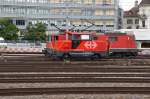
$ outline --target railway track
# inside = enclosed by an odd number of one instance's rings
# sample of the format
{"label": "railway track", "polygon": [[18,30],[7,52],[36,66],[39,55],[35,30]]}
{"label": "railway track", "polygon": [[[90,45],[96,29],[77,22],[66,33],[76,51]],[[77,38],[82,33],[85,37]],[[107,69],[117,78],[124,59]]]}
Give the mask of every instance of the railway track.
{"label": "railway track", "polygon": [[[20,57],[26,57],[24,56],[33,57],[35,56],[39,58],[40,56],[41,59],[45,58],[46,59],[50,59],[48,60],[54,61],[55,59],[54,60],[49,57],[47,57],[42,53],[0,53],[0,56],[3,57],[4,57],[8,59],[12,57],[18,59],[20,59]],[[138,55],[140,56],[132,57],[108,57],[100,59],[96,59],[99,61],[99,60],[108,59],[121,59],[119,58],[126,59],[150,59],[150,55]],[[88,57],[87,59],[83,58],[85,59],[82,58],[78,60],[82,60],[86,61],[87,60],[88,62]],[[28,58],[23,58],[25,59],[21,59],[24,60],[28,60]],[[77,60],[79,59],[74,59]],[[72,60],[74,60],[73,58]]]}
{"label": "railway track", "polygon": [[70,87],[68,88],[24,88],[8,89],[0,89],[0,95],[3,96],[8,96],[12,95],[10,96],[17,95],[33,95],[50,94],[117,94],[115,93],[120,94],[150,94],[150,87]]}
{"label": "railway track", "polygon": [[[24,65],[28,64],[29,65],[37,65],[41,64],[46,65],[60,65],[58,66],[66,65],[64,66],[68,65],[72,65],[71,66],[79,64],[81,65],[85,65],[85,64],[90,66],[91,65],[97,66],[102,65],[124,65],[128,66],[129,64],[129,66],[133,65],[137,66],[137,65],[141,66],[142,64],[142,66],[146,65],[144,66],[150,65],[150,57],[148,56],[138,56],[135,58],[128,59],[126,58],[121,59],[119,58],[108,58],[96,60],[92,61],[88,59],[82,60],[79,59],[79,60],[64,61],[60,60],[54,60],[50,58],[46,57],[41,54],[14,54],[9,56],[9,54],[5,54],[7,55],[2,55],[0,58],[0,65],[4,65],[5,63],[5,66],[10,64],[12,65],[16,65],[21,64],[19,65]],[[70,63],[71,64],[66,64],[66,63]],[[141,60],[142,58],[142,62]]]}
{"label": "railway track", "polygon": [[[57,61],[53,61],[49,58],[47,58],[41,55],[39,56],[34,56],[30,55],[24,56],[20,55],[18,56],[14,56],[0,57],[0,84],[5,84],[12,83],[10,84],[29,83],[40,83],[42,84],[47,83],[51,84],[52,83],[56,83],[60,84],[65,83],[73,83],[71,84],[78,83],[111,83],[118,83],[116,84],[123,83],[141,83],[141,84],[145,83],[149,84],[150,82],[150,73],[149,58],[141,60],[140,58],[130,59],[104,59],[93,61],[78,61],[64,62],[59,60]],[[39,88],[6,88],[7,89],[0,88],[0,96],[4,96],[33,95],[54,94],[150,94],[150,87],[95,87],[77,87],[79,86],[73,87],[69,86],[65,87],[52,87],[42,88],[42,86]]]}
{"label": "railway track", "polygon": [[120,74],[121,73],[111,73],[103,74],[105,73],[97,74],[79,74],[81,73],[75,74],[68,74],[70,73],[64,74],[59,74],[55,73],[57,74],[4,74],[6,75],[2,74],[0,76],[0,83],[97,83],[101,82],[106,83],[150,83],[150,74],[146,74],[140,73],[142,74],[132,73],[127,73],[129,74],[124,73]]}
{"label": "railway track", "polygon": [[149,73],[150,71],[150,67],[145,68],[144,66],[143,68],[141,67],[137,68],[139,67],[134,68],[136,67],[133,68],[129,67],[122,67],[124,68],[118,67],[115,68],[111,67],[70,67],[72,66],[68,67],[59,67],[43,66],[43,68],[41,64],[41,66],[25,66],[21,67],[23,66],[18,67],[20,66],[14,67],[16,66],[8,67],[6,66],[0,67],[0,72],[104,72],[102,73],[109,72],[123,72],[121,73],[126,72],[139,72],[143,73],[141,72]]}
{"label": "railway track", "polygon": [[22,58],[18,59],[13,58],[11,59],[6,59],[0,60],[0,65],[5,65],[5,66],[9,65],[7,66],[12,65],[14,66],[17,65],[15,66],[20,65],[36,65],[34,66],[39,65],[50,65],[57,66],[55,65],[59,66],[57,65],[61,66],[65,65],[65,66],[69,65],[73,66],[74,65],[80,65],[78,64],[82,65],[97,66],[103,65],[104,66],[109,65],[113,66],[111,65],[117,66],[115,65],[129,66],[127,65],[132,66],[146,66],[150,65],[150,59],[142,59],[144,60],[138,59],[104,59],[97,61],[52,61],[48,59],[42,58],[43,59],[39,58],[38,59],[37,61],[34,57],[28,58],[27,56],[28,60],[19,60]]}

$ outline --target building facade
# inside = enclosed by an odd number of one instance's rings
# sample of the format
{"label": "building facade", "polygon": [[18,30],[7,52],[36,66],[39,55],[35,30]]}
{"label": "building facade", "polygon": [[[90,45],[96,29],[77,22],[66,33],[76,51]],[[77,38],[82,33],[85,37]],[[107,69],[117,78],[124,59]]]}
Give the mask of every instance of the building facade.
{"label": "building facade", "polygon": [[123,17],[124,15],[123,20],[123,29],[139,29],[140,28],[139,23],[139,17],[140,19],[138,12],[139,12],[139,8],[138,1],[135,1],[135,6],[133,8],[128,11],[124,11],[124,13]]}
{"label": "building facade", "polygon": [[142,0],[142,1],[139,6],[139,10],[140,20],[139,25],[140,23],[140,28],[145,29],[150,29],[150,0]]}
{"label": "building facade", "polygon": [[[117,0],[0,0],[0,18],[4,18],[6,17],[11,19],[13,23],[17,25],[21,30],[25,30],[30,21],[30,23],[34,24],[38,22],[42,22],[43,23],[47,26],[49,31],[57,31],[57,28],[54,27],[50,24],[57,24],[59,28],[64,29],[69,29],[73,28],[81,30],[87,28],[87,26],[90,26],[89,30],[104,30],[109,31],[122,28],[122,24],[121,19],[122,21],[121,11],[122,11],[119,7],[119,1]],[[91,25],[91,24],[96,24],[92,26]]]}

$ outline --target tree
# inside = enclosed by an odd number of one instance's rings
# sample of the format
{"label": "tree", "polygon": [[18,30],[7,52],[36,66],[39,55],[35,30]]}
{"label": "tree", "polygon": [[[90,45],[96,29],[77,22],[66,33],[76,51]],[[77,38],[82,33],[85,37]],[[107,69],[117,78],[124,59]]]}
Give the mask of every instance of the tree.
{"label": "tree", "polygon": [[0,37],[2,37],[6,40],[17,40],[18,38],[18,34],[17,34],[19,31],[20,30],[16,27],[17,26],[12,23],[11,22],[9,19],[0,19]]}
{"label": "tree", "polygon": [[46,32],[47,28],[43,23],[39,22],[37,24],[33,25],[30,23],[29,24],[27,27],[27,31],[29,32],[25,33],[25,38],[26,40],[39,41],[45,41],[46,37]]}

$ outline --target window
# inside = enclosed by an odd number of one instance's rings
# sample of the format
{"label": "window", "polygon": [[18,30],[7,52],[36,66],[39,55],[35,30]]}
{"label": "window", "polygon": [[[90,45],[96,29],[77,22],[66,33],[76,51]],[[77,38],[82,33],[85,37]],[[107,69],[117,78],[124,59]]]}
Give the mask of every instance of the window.
{"label": "window", "polygon": [[142,21],[142,27],[145,27],[145,21]]}
{"label": "window", "polygon": [[16,25],[25,25],[25,20],[16,20]]}
{"label": "window", "polygon": [[127,22],[127,24],[133,24],[133,20],[132,19],[128,19]]}
{"label": "window", "polygon": [[58,36],[55,36],[54,39],[56,41],[58,41]]}
{"label": "window", "polygon": [[81,40],[90,40],[90,35],[81,35]]}
{"label": "window", "polygon": [[135,24],[139,24],[139,19],[135,19]]}
{"label": "window", "polygon": [[95,15],[97,16],[104,15],[103,10],[95,10]]}
{"label": "window", "polygon": [[13,20],[9,20],[10,23],[13,24]]}
{"label": "window", "polygon": [[118,26],[118,29],[122,29],[122,27],[120,26]]}
{"label": "window", "polygon": [[106,28],[107,27],[114,27],[114,21],[112,20],[108,20],[110,21],[105,21]]}
{"label": "window", "polygon": [[139,29],[139,26],[137,26],[136,29]]}
{"label": "window", "polygon": [[112,42],[118,41],[118,37],[109,37],[109,41]]}
{"label": "window", "polygon": [[103,0],[95,0],[95,4],[103,4]]}
{"label": "window", "polygon": [[103,20],[95,20],[93,23],[97,26],[103,25]]}
{"label": "window", "polygon": [[141,47],[144,48],[150,48],[150,43],[145,42],[143,43],[142,43]]}
{"label": "window", "polygon": [[80,3],[81,5],[82,0],[73,0],[74,3]]}
{"label": "window", "polygon": [[93,39],[94,40],[98,40],[98,37],[94,36]]}
{"label": "window", "polygon": [[132,27],[130,26],[128,26],[127,29],[132,29]]}
{"label": "window", "polygon": [[[50,3],[61,3],[60,0],[49,0]],[[62,2],[63,2],[63,1],[62,0]]]}
{"label": "window", "polygon": [[115,14],[114,10],[106,10],[105,14],[111,16],[115,15]]}
{"label": "window", "polygon": [[106,5],[110,5],[112,2],[112,0],[103,0],[103,4]]}
{"label": "window", "polygon": [[84,4],[92,4],[93,2],[93,0],[84,0]]}
{"label": "window", "polygon": [[114,27],[114,25],[106,25],[106,27]]}

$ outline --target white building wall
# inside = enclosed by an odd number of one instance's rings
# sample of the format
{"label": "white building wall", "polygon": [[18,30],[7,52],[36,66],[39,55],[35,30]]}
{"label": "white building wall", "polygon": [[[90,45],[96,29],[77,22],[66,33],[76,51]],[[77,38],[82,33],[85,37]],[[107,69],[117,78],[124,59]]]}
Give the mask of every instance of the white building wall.
{"label": "white building wall", "polygon": [[[124,17],[123,22],[123,29],[128,29],[128,27],[131,27],[131,29],[137,29],[138,26],[139,28],[139,23],[136,24],[135,21],[136,20],[140,19],[137,17]],[[128,24],[127,21],[128,20],[132,20],[134,22],[132,24]]]}
{"label": "white building wall", "polygon": [[[150,29],[150,5],[148,6],[140,6],[139,10],[139,14],[142,16],[145,16],[145,18],[140,20],[139,24],[140,22],[140,28],[146,29]],[[142,21],[144,21],[145,19],[145,27],[142,26]]]}

